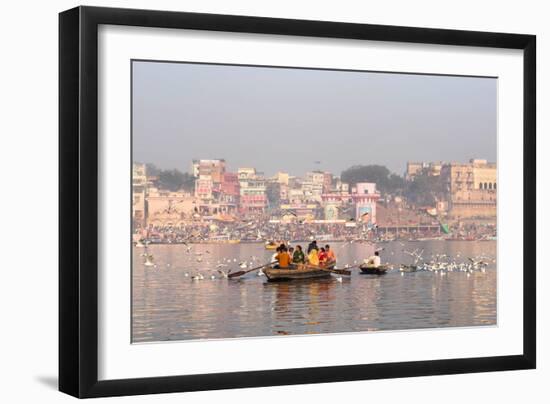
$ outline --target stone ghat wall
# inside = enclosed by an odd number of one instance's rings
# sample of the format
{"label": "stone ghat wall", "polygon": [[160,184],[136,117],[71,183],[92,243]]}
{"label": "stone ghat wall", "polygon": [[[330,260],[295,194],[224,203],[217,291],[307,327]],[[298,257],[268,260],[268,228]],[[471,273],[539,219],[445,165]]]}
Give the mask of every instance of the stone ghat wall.
{"label": "stone ghat wall", "polygon": [[496,202],[494,203],[477,204],[467,203],[462,204],[458,203],[453,203],[449,212],[449,217],[454,218],[496,218],[497,212],[497,207]]}

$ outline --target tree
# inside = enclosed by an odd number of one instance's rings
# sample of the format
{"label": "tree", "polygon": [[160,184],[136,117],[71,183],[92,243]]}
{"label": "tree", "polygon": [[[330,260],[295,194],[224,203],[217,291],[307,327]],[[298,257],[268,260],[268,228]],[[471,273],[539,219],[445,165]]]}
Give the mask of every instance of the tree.
{"label": "tree", "polygon": [[427,171],[423,170],[415,176],[413,181],[409,182],[405,190],[405,196],[410,202],[418,206],[432,206],[439,200],[443,199],[446,193],[446,186],[441,176],[436,176],[430,175]]}
{"label": "tree", "polygon": [[278,206],[280,201],[280,192],[281,188],[279,183],[273,182],[268,182],[266,186],[266,194],[268,201],[270,207],[273,208]]}
{"label": "tree", "polygon": [[357,165],[349,168],[341,173],[341,180],[346,183],[350,183],[350,186],[354,186],[358,183],[363,182],[371,182],[376,183],[379,190],[384,193],[399,193],[404,187],[404,182],[403,178],[396,174],[390,172],[390,171],[387,167],[379,165]]}
{"label": "tree", "polygon": [[183,173],[177,169],[167,170],[158,169],[154,164],[147,164],[147,176],[156,176],[158,179],[156,185],[161,189],[166,189],[173,191],[184,190],[190,192],[194,192],[195,182],[195,177],[187,173]]}

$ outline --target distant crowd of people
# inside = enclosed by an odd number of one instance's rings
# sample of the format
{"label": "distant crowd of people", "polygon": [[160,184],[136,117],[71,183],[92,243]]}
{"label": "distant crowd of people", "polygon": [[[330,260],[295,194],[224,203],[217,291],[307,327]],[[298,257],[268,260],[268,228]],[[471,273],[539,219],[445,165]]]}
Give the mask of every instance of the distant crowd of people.
{"label": "distant crowd of people", "polygon": [[319,248],[315,239],[308,245],[307,252],[307,257],[304,252],[301,245],[296,245],[295,248],[284,244],[284,243],[277,247],[276,252],[274,253],[272,261],[276,262],[275,268],[284,269],[292,269],[296,268],[300,265],[307,264],[324,267],[331,267],[335,265],[336,261],[336,256],[334,252],[328,244],[323,247]]}

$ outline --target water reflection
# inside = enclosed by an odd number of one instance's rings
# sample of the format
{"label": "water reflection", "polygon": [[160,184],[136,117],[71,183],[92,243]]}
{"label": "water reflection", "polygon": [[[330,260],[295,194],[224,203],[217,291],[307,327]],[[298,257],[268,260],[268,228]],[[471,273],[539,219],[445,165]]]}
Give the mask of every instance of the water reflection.
{"label": "water reflection", "polygon": [[[216,266],[227,265],[237,271],[239,261],[260,264],[269,260],[271,253],[258,244],[220,245],[197,245],[189,252],[185,246],[173,245],[150,246],[147,250],[153,255],[155,266],[143,266],[143,249],[136,248],[133,253],[133,342],[307,334],[459,326],[491,325],[496,323],[496,265],[493,261],[496,251],[496,242],[463,242],[431,241],[426,242],[392,242],[384,245],[383,260],[397,264],[410,262],[410,258],[404,251],[418,248],[426,250],[425,255],[445,253],[458,261],[473,256],[486,256],[491,263],[485,272],[475,272],[470,275],[463,272],[435,273],[427,272],[405,273],[394,271],[382,276],[362,275],[355,271],[351,277],[337,283],[334,278],[276,283],[267,283],[264,276],[258,276],[253,272],[238,280],[226,280],[218,272]],[[375,247],[364,244],[333,243],[339,262],[352,264],[371,254]],[[200,274],[204,279],[192,282],[192,277]]]}

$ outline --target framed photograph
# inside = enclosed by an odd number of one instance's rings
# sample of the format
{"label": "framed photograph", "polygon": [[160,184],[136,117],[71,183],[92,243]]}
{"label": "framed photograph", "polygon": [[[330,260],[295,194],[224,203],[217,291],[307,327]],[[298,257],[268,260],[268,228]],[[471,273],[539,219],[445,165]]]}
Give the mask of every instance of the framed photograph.
{"label": "framed photograph", "polygon": [[536,368],[535,169],[535,36],[527,35],[175,12],[80,7],[60,13],[60,106],[60,258],[59,390],[79,398],[526,369]]}

